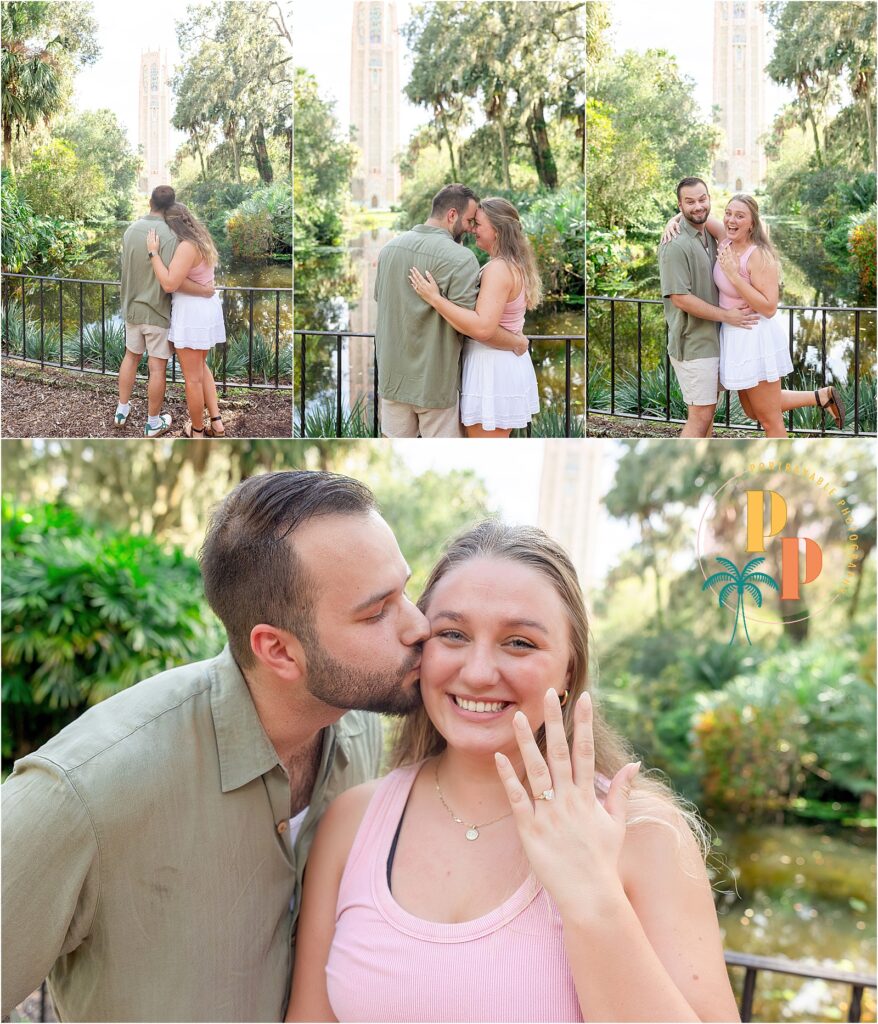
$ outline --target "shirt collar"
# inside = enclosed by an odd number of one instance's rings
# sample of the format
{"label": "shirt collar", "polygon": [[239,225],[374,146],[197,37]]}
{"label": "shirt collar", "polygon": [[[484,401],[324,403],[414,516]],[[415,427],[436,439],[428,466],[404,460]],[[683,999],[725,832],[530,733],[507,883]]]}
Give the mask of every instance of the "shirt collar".
{"label": "shirt collar", "polygon": [[446,229],[423,223],[414,226],[411,230],[417,233],[440,233],[445,235],[454,241],[450,231]]}
{"label": "shirt collar", "polygon": [[709,234],[705,231],[703,235],[683,217],[681,217],[680,226],[682,231],[685,231],[689,236],[695,240],[704,248],[709,244],[707,240]]}
{"label": "shirt collar", "polygon": [[[280,764],[276,751],[261,724],[246,682],[227,645],[211,666],[211,705],[218,750],[222,791],[227,792],[238,788],[269,772]],[[328,749],[327,768],[338,759],[345,768],[351,761],[352,745],[365,728],[365,714],[357,712],[349,712],[329,727],[325,739]]]}

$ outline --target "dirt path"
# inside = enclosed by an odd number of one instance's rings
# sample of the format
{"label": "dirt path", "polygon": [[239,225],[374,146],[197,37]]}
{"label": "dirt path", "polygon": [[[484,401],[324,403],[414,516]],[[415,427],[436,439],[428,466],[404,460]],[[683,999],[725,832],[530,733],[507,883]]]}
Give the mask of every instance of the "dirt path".
{"label": "dirt path", "polygon": [[[135,386],[129,423],[122,430],[115,428],[113,420],[117,399],[116,378],[48,368],[42,369],[18,360],[4,358],[2,365],[2,437],[113,437],[140,438],[146,418],[146,382],[138,380]],[[238,388],[229,390],[227,397],[220,397],[220,407],[229,438],[291,437],[292,396],[290,391],[252,391]],[[173,421],[169,437],[180,437],[188,419],[182,383],[168,383],[164,410],[171,413]]]}
{"label": "dirt path", "polygon": [[[651,437],[674,438],[679,437],[683,425],[656,420],[608,417],[589,412],[587,420],[586,435],[590,437],[607,438],[638,438]],[[714,436],[718,438],[743,438],[756,439],[761,435],[753,431],[738,430],[729,428],[714,428]]]}

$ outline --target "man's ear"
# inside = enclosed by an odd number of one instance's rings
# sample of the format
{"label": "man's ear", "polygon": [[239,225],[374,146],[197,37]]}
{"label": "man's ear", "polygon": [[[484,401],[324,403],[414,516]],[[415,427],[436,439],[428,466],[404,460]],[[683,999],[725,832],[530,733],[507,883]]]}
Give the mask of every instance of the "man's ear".
{"label": "man's ear", "polygon": [[258,663],[275,675],[289,682],[295,682],[303,678],[307,673],[307,659],[301,643],[297,637],[286,631],[267,624],[258,624],[251,629],[250,638],[251,650]]}

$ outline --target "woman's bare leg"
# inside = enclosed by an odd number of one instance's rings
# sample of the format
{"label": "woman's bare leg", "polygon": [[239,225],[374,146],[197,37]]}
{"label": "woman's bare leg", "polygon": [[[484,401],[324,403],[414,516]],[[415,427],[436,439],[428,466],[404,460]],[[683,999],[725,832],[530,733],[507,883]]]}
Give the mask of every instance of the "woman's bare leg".
{"label": "woman's bare leg", "polygon": [[512,429],[505,429],[485,430],[480,423],[468,426],[465,426],[466,434],[467,438],[509,438]]}
{"label": "woman's bare leg", "polygon": [[214,417],[220,416],[215,380],[208,364],[207,359],[209,353],[206,351],[202,353],[203,359],[203,388],[205,404],[212,421],[210,425],[212,432],[217,436],[222,436],[225,431],[221,420],[217,422]]}
{"label": "woman's bare leg", "polygon": [[205,367],[204,354],[201,350],[177,347],[176,354],[181,366],[184,378],[186,401],[193,431],[203,431],[204,424],[203,420],[205,403],[204,382],[204,371]]}
{"label": "woman's bare leg", "polygon": [[788,437],[783,418],[783,411],[781,407],[781,389],[779,381],[771,382],[762,381],[754,387],[738,393],[745,396],[752,411],[752,416],[760,422],[765,432],[765,437],[780,438]]}

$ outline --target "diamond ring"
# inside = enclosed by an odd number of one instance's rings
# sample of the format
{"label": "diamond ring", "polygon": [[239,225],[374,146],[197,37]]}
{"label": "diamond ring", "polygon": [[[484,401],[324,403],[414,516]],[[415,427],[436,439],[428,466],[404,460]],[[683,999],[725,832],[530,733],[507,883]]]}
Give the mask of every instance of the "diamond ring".
{"label": "diamond ring", "polygon": [[541,793],[536,796],[535,800],[544,800],[549,801],[553,800],[555,796],[554,791],[552,788],[545,790]]}

